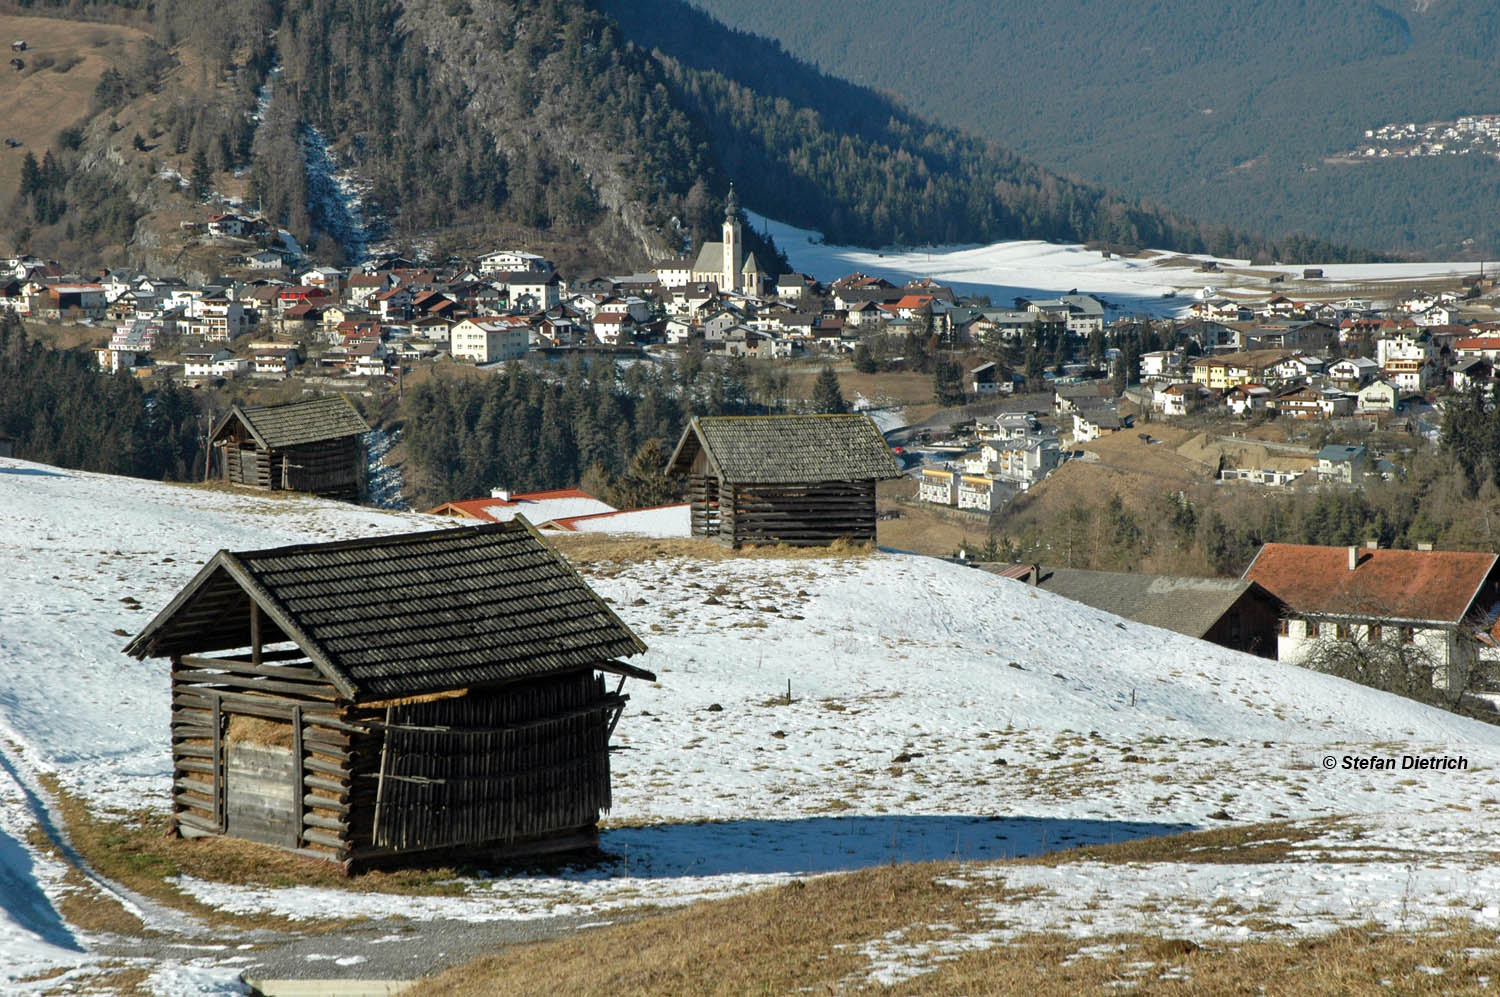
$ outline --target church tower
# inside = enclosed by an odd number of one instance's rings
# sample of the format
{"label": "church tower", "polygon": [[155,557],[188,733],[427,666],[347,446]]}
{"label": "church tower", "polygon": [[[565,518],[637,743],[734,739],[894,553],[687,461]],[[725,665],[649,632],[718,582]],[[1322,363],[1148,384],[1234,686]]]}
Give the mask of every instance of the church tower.
{"label": "church tower", "polygon": [[726,212],[722,233],[722,273],[718,284],[722,291],[741,291],[742,281],[741,271],[744,263],[744,252],[741,227],[739,220],[739,203],[731,182],[726,201]]}

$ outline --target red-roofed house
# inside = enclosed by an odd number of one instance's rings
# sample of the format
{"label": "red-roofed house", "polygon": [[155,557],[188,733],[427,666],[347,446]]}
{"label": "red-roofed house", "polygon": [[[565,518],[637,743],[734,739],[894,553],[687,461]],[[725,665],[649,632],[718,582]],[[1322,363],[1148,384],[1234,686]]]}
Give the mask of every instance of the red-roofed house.
{"label": "red-roofed house", "polygon": [[1455,352],[1460,359],[1485,359],[1492,363],[1500,361],[1500,336],[1480,336],[1461,339],[1455,344]]}
{"label": "red-roofed house", "polygon": [[490,522],[505,522],[520,514],[533,524],[617,511],[614,507],[579,489],[563,489],[529,493],[513,493],[506,489],[496,488],[488,498],[449,502],[424,511],[429,514]]}
{"label": "red-roofed house", "polygon": [[1283,620],[1278,641],[1278,660],[1303,663],[1326,641],[1368,646],[1383,641],[1416,648],[1433,669],[1433,684],[1456,690],[1464,687],[1478,647],[1475,635],[1489,630],[1500,607],[1500,574],[1497,555],[1489,553],[1318,546],[1271,543],[1263,546],[1242,577],[1259,584],[1287,604],[1290,618]]}

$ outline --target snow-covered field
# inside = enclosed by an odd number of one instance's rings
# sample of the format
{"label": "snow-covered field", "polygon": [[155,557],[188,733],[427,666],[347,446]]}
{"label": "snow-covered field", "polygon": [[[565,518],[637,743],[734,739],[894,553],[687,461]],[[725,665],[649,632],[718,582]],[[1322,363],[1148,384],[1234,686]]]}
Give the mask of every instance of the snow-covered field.
{"label": "snow-covered field", "polygon": [[[919,556],[884,553],[857,557],[702,560],[686,557],[590,566],[585,573],[652,649],[635,662],[658,673],[657,684],[628,683],[633,700],[616,734],[615,805],[602,841],[614,861],[564,874],[478,879],[459,897],[395,897],[304,888],[256,889],[184,880],[184,891],[227,909],[304,918],[381,916],[515,920],[569,913],[602,918],[644,904],[674,904],[891,860],[1002,858],[1237,821],[1348,816],[1296,848],[1301,862],[1254,866],[1205,864],[964,867],[965,881],[1040,887],[986,930],[949,939],[950,947],[999,944],[1023,931],[1055,926],[1084,936],[1131,926],[1186,935],[1249,937],[1271,930],[1304,934],[1371,919],[1405,927],[1456,915],[1494,924],[1499,876],[1485,862],[1500,846],[1499,730],[1370,690],[1128,622],[986,573]],[[263,498],[82,473],[0,458],[0,866],[0,991],[44,969],[93,965],[92,941],[54,911],[64,866],[29,846],[27,830],[45,811],[34,775],[48,771],[103,810],[166,807],[169,776],[167,666],[125,657],[119,648],[217,551],[452,525],[449,520],[296,498]],[[159,966],[152,984],[165,993],[232,978],[250,956],[229,949]],[[869,941],[872,979],[900,978],[935,958],[932,941],[907,947],[897,934]],[[1463,756],[1464,771],[1345,771],[1338,759],[1376,755]],[[1223,896],[1255,896],[1258,921],[1204,912]]]}
{"label": "snow-covered field", "polygon": [[[1195,297],[1210,289],[1224,290],[1244,281],[1225,273],[1201,273],[1193,266],[1158,262],[1167,259],[1216,260],[1229,267],[1247,267],[1249,261],[1162,253],[1148,259],[1114,257],[1106,260],[1100,253],[1080,245],[1027,241],[878,250],[825,244],[820,234],[747,212],[750,225],[773,236],[778,247],[785,251],[794,270],[811,274],[821,281],[831,281],[856,271],[902,283],[909,279],[932,277],[964,294],[989,295],[997,307],[1009,307],[1014,297],[1050,296],[1073,291],[1101,296],[1125,312],[1170,315],[1183,311]],[[1404,289],[1399,282],[1422,278],[1473,275],[1480,265],[1470,262],[1324,265],[1320,289],[1336,293],[1338,285],[1392,281],[1392,295]],[[1303,266],[1255,267],[1262,273],[1280,272],[1299,277]],[[1265,296],[1277,293],[1273,285],[1252,281]]]}

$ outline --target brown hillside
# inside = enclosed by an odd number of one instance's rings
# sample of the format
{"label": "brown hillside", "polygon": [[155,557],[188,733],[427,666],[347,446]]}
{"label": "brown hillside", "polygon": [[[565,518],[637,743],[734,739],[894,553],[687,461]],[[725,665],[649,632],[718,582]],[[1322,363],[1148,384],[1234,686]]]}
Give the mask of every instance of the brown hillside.
{"label": "brown hillside", "polygon": [[0,40],[8,49],[13,41],[24,40],[28,46],[25,52],[9,52],[6,59],[18,58],[26,64],[19,73],[8,66],[0,68],[0,139],[16,139],[23,144],[17,148],[0,147],[0,205],[14,198],[25,153],[29,150],[39,158],[56,143],[59,132],[89,115],[91,97],[104,70],[125,60],[147,36],[136,29],[99,23],[69,21],[52,18],[0,15]]}

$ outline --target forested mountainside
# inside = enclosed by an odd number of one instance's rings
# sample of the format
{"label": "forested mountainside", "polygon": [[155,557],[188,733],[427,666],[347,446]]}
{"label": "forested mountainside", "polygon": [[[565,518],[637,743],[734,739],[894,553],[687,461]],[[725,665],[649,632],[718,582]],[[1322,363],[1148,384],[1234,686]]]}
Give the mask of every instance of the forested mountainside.
{"label": "forested mountainside", "polygon": [[[102,248],[133,228],[136,249],[170,257],[172,234],[198,199],[237,192],[326,258],[360,250],[350,234],[347,197],[358,196],[360,213],[400,244],[463,252],[503,239],[571,245],[586,257],[619,266],[694,247],[716,229],[731,178],[747,207],[857,244],[875,245],[1033,238],[1146,246],[1280,260],[1362,258],[1302,235],[1275,243],[1224,225],[1210,227],[1052,174],[990,142],[918,118],[885,96],[826,76],[762,39],[731,31],[678,0],[404,0],[263,0],[225,5],[207,0],[125,1],[57,4],[42,0],[31,11],[120,21],[149,31],[155,40],[100,79],[89,108],[42,174],[47,186],[25,185],[8,210],[21,249]],[[344,197],[332,195],[331,171],[338,171]],[[103,225],[101,201],[116,208]]]}
{"label": "forested mountainside", "polygon": [[898,94],[917,112],[1007,146],[1049,168],[1096,181],[1126,196],[1145,198],[1206,221],[1263,232],[1309,231],[1340,242],[1399,252],[1495,254],[1500,251],[1500,225],[1473,208],[1500,195],[1500,161],[1479,155],[1352,159],[1344,156],[1384,123],[1450,121],[1466,115],[1500,114],[1492,82],[1500,52],[1500,7],[1482,0],[1382,4],[1366,0],[1331,0],[1319,4],[1263,0],[1218,4],[1067,0],[1041,5],[1010,0],[868,0],[857,11],[832,0],[692,0],[699,8],[737,28],[777,39],[793,55],[862,85]]}

